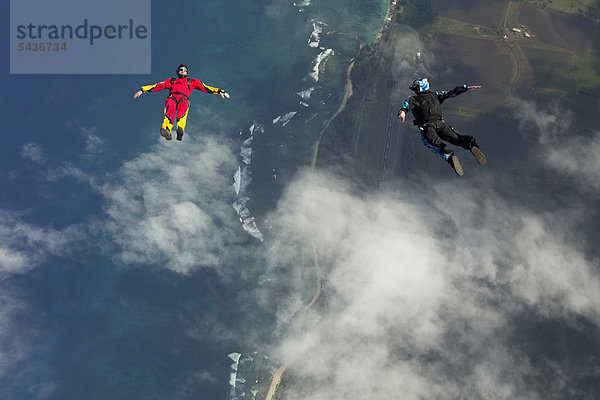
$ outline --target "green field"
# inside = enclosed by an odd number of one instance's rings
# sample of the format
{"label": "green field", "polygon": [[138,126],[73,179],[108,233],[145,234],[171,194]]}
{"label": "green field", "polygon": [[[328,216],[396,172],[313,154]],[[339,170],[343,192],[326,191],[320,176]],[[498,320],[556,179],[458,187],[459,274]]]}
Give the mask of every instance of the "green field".
{"label": "green field", "polygon": [[534,72],[536,89],[538,93],[553,92],[575,93],[575,82],[573,62],[573,55],[569,52],[534,43],[530,44],[522,44],[521,47],[527,56],[530,64]]}
{"label": "green field", "polygon": [[469,23],[488,27],[496,30],[502,26],[507,8],[509,4],[509,0],[430,0],[432,12],[434,16],[443,16],[449,18],[462,20]]}
{"label": "green field", "polygon": [[600,23],[597,22],[594,36],[590,50],[586,56],[575,56],[575,71],[577,79],[578,90],[591,91],[599,90],[600,80]]}
{"label": "green field", "polygon": [[438,17],[434,23],[428,25],[426,30],[421,31],[423,41],[428,45],[438,36],[446,34],[451,34],[472,37],[481,37],[481,35],[492,36],[498,36],[498,32],[492,29],[485,27],[481,27],[470,23],[448,18]]}
{"label": "green field", "polygon": [[[511,50],[515,61],[516,74],[511,83],[528,83],[519,81],[520,74],[532,73],[536,98],[542,106],[557,104],[557,99],[562,104],[574,109],[576,122],[584,127],[594,127],[600,117],[597,111],[600,98],[600,22],[593,23],[593,29],[586,26],[585,31],[594,32],[594,39],[590,46],[584,45],[589,42],[589,36],[582,36],[583,28],[579,25],[579,30],[565,30],[563,22],[570,21],[569,17],[544,13],[539,16],[548,19],[542,26],[552,25],[556,28],[564,27],[560,31],[552,33],[562,39],[557,42],[541,43],[541,39],[549,40],[548,37],[507,42],[506,50]],[[504,34],[499,30],[467,22],[476,18],[465,11],[464,20],[449,18],[440,13],[426,25],[417,27],[428,49],[439,38],[449,34],[472,38],[499,40]],[[532,5],[544,10],[561,12],[565,14],[582,16],[588,18],[585,25],[589,25],[589,19],[600,21],[600,0],[564,0],[526,1],[514,2],[507,15],[507,26],[519,26],[520,3]],[[470,64],[489,69],[483,62],[477,62],[471,57],[463,57],[463,61],[466,65]],[[425,2],[413,7],[414,12],[425,13]],[[453,52],[463,53],[462,43],[454,43]],[[519,48],[523,51],[527,59],[519,59]],[[514,88],[516,94],[520,88]]]}
{"label": "green field", "polygon": [[575,116],[585,127],[594,128],[598,125],[598,109],[600,102],[600,27],[597,26],[591,50],[587,56],[574,56],[574,67],[577,89]]}
{"label": "green field", "polygon": [[[507,17],[506,30],[491,25],[482,13],[481,0],[473,7],[458,7],[468,5],[468,0],[459,0],[454,6],[452,15],[432,11],[431,5],[448,4],[449,0],[424,1],[420,0],[408,0],[402,12],[379,43],[363,47],[352,71],[353,94],[348,100],[346,107],[328,126],[320,143],[319,164],[348,163],[348,169],[359,176],[363,183],[378,182],[388,174],[398,175],[414,168],[428,170],[431,157],[421,157],[422,146],[410,122],[402,124],[394,118],[404,96],[409,94],[406,82],[410,78],[405,69],[398,70],[399,55],[411,65],[414,51],[423,51],[423,60],[429,73],[434,73],[441,82],[434,82],[441,87],[464,83],[481,84],[483,89],[457,99],[443,106],[451,119],[475,117],[495,120],[494,127],[512,123],[511,97],[536,102],[541,109],[565,111],[573,110],[575,123],[580,127],[594,127],[600,117],[598,110],[600,87],[600,23],[593,23],[589,20],[544,12],[529,14],[542,16],[541,26],[551,25],[555,43],[543,43],[539,37],[526,38],[509,30],[511,26],[519,26],[519,19],[524,3],[513,1],[512,6],[496,19]],[[403,24],[419,21],[414,28],[416,32]],[[586,32],[596,31],[593,42]],[[496,1],[495,8],[501,9],[502,2]],[[451,77],[439,73],[451,70]],[[540,35],[547,34],[546,30],[540,29]]]}
{"label": "green field", "polygon": [[523,3],[529,4],[542,9],[548,9],[568,14],[579,15],[585,16],[596,20],[600,20],[600,1],[596,0],[522,0]]}
{"label": "green field", "polygon": [[542,104],[551,104],[558,98],[571,100],[569,106],[574,108],[575,119],[580,126],[590,129],[598,124],[598,106],[600,102],[600,58],[597,57],[599,45],[599,41],[595,39],[593,50],[587,56],[582,56],[546,46],[533,44],[534,45],[521,46],[528,58],[534,74],[537,100]]}

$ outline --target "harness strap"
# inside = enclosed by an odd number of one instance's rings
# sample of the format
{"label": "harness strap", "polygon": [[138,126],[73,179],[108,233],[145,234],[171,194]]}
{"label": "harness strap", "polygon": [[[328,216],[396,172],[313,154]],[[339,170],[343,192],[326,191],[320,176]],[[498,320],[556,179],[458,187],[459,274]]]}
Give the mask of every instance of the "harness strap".
{"label": "harness strap", "polygon": [[[171,92],[167,98],[169,98],[173,99],[178,105],[181,101],[185,100],[189,101],[189,96],[184,93],[180,92]],[[173,76],[170,80],[171,86],[170,90],[176,82],[176,78],[174,77]],[[190,79],[188,76],[187,81],[188,85],[188,89],[189,89],[191,93],[191,86]],[[174,96],[172,96],[176,94],[183,96],[183,97],[178,99]]]}
{"label": "harness strap", "polygon": [[[173,77],[170,80],[171,84],[171,88],[176,82],[176,79],[178,78]],[[188,88],[191,92],[191,86],[190,79],[191,78],[187,77]]]}
{"label": "harness strap", "polygon": [[[166,98],[170,98],[173,99],[176,103],[177,104],[182,101],[185,100],[189,101],[189,97],[185,94],[181,92],[173,92]],[[179,99],[174,96],[176,94],[183,96],[180,98]]]}

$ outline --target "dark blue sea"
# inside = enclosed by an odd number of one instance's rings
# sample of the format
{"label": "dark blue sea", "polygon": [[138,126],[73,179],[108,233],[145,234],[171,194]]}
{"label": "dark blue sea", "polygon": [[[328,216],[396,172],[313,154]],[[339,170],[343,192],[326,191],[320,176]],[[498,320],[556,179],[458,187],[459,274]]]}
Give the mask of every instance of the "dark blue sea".
{"label": "dark blue sea", "polygon": [[[0,100],[3,128],[0,162],[0,320],[0,400],[67,399],[227,399],[230,393],[231,353],[267,352],[274,335],[276,309],[252,293],[270,280],[266,266],[261,264],[261,254],[269,244],[269,222],[266,216],[297,169],[309,165],[315,136],[343,97],[346,69],[361,43],[371,42],[382,25],[388,2],[384,0],[339,1],[325,0],[297,2],[276,0],[190,1],[151,2],[151,74],[8,75],[8,60],[2,63],[2,96]],[[147,94],[134,101],[131,95],[143,85],[159,82],[173,75],[180,62],[189,65],[190,76],[230,92],[230,101],[194,91],[184,142],[166,142],[158,135],[166,92]],[[8,24],[8,2],[2,20]]]}

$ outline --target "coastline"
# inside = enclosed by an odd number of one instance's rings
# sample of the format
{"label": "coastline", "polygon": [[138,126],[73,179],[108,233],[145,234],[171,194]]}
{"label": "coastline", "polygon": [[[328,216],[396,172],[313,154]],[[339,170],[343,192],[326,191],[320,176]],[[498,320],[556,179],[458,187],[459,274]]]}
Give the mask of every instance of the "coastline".
{"label": "coastline", "polygon": [[[340,106],[321,130],[315,145],[311,162],[311,170],[314,170],[317,161],[320,143],[324,133],[331,123],[339,114],[343,112],[346,107],[348,100],[353,96],[353,84],[351,74],[356,62],[356,58],[354,58],[349,65],[347,69],[347,78],[345,88],[345,93]],[[383,23],[380,30],[375,39],[370,45],[372,46],[377,45],[384,36],[391,25],[392,17],[396,10],[397,0],[391,0]],[[302,315],[310,309],[320,296],[321,282],[321,277],[318,259],[318,253],[315,244],[312,243],[314,259],[314,265],[317,275],[316,290],[315,294],[311,300],[302,311]],[[281,365],[274,374],[268,391],[265,400],[272,400],[281,382],[283,374],[288,367],[285,365]],[[361,45],[359,51],[365,45]]]}
{"label": "coastline", "polygon": [[355,64],[355,60],[353,60],[348,67],[347,72],[347,79],[345,89],[345,94],[339,108],[327,122],[320,132],[319,137],[316,142],[314,148],[313,155],[311,163],[311,170],[314,170],[317,160],[319,148],[320,143],[324,133],[327,129],[332,121],[345,109],[348,100],[353,94],[353,89],[351,75],[352,70]]}
{"label": "coastline", "polygon": [[[354,67],[356,62],[356,58],[354,58],[348,67],[347,72],[347,78],[344,97],[338,109],[326,123],[320,132],[314,147],[311,163],[311,170],[314,170],[317,162],[319,147],[324,133],[332,122],[339,114],[343,112],[346,107],[348,101],[353,94],[352,70]],[[400,13],[404,10],[402,6],[396,9],[398,0],[391,0],[383,23],[373,42],[368,45],[373,46],[377,45],[387,32],[391,26],[393,18],[396,13]],[[361,44],[359,50],[363,48],[364,44]]]}
{"label": "coastline", "polygon": [[[353,83],[351,74],[358,60],[360,66],[356,68],[355,72],[360,71],[361,65],[360,63],[361,59],[358,55],[349,64],[347,70],[347,77],[344,96],[337,111],[327,120],[316,141],[311,161],[311,170],[315,169],[319,154],[319,147],[324,134],[331,124],[345,109],[349,100],[353,94],[360,96],[361,90],[361,81],[355,74],[355,86]],[[392,1],[388,10],[385,21],[375,39],[369,46],[376,46],[382,39],[386,40],[386,34],[390,33],[394,34],[397,32],[390,30],[394,26],[393,18],[404,11],[403,6],[397,6],[397,2]],[[266,400],[272,400],[282,379],[282,375],[288,366],[281,366],[274,374]],[[316,299],[314,298],[309,305],[305,307],[306,311],[310,308]],[[326,152],[326,145],[324,145],[322,152]],[[352,102],[350,102],[350,109],[352,109]]]}
{"label": "coastline", "polygon": [[[314,295],[310,302],[306,305],[300,313],[300,317],[304,317],[305,313],[311,308],[320,296],[321,284],[321,276],[318,259],[318,254],[317,249],[315,244],[311,240],[311,245],[313,250],[314,264],[316,274],[317,278],[316,285],[316,290]],[[271,400],[275,394],[281,382],[283,374],[288,367],[285,365],[281,365],[275,372],[271,381],[265,400]]]}
{"label": "coastline", "polygon": [[278,368],[274,374],[268,391],[265,400],[272,400],[272,399],[275,394],[280,383],[282,378],[282,374],[283,374],[287,367],[283,365]]}

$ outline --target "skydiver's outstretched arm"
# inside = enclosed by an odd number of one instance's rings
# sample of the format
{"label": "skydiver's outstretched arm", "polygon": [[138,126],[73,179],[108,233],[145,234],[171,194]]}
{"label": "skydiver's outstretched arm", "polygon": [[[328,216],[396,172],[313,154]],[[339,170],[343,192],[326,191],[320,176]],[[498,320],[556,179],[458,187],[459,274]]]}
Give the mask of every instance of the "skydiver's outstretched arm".
{"label": "skydiver's outstretched arm", "polygon": [[[214,93],[221,95],[222,98],[226,98],[229,99],[230,97],[230,95],[226,92],[222,90],[219,90],[221,91]],[[136,99],[144,93],[142,92],[144,91],[140,90],[135,93],[134,94],[134,99]]]}
{"label": "skydiver's outstretched arm", "polygon": [[190,84],[191,90],[197,89],[206,93],[213,94],[217,94],[221,95],[222,98],[230,98],[230,96],[225,90],[215,87],[206,84],[195,78],[190,80]]}
{"label": "skydiver's outstretched arm", "polygon": [[171,89],[172,86],[171,79],[170,79],[165,80],[165,81],[154,84],[142,86],[139,91],[138,91],[134,94],[134,98],[138,98],[142,93],[147,92],[154,92],[163,90],[167,89]]}
{"label": "skydiver's outstretched arm", "polygon": [[447,99],[450,98],[455,97],[461,94],[466,92],[471,89],[476,89],[482,87],[478,85],[471,86],[463,85],[462,86],[458,86],[453,89],[449,91],[437,91],[436,93],[438,97],[439,102],[442,103]]}

